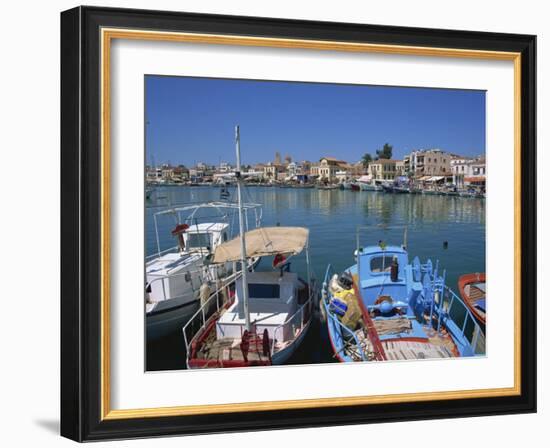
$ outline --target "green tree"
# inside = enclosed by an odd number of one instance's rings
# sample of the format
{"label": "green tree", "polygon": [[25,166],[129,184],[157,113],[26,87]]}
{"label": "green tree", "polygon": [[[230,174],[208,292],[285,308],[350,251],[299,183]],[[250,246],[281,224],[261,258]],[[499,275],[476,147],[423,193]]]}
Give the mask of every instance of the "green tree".
{"label": "green tree", "polygon": [[363,156],[361,161],[364,168],[367,169],[370,164],[373,160],[373,159],[370,153],[365,153]]}
{"label": "green tree", "polygon": [[388,143],[385,143],[381,149],[376,150],[377,158],[378,159],[390,159],[392,158],[393,146]]}

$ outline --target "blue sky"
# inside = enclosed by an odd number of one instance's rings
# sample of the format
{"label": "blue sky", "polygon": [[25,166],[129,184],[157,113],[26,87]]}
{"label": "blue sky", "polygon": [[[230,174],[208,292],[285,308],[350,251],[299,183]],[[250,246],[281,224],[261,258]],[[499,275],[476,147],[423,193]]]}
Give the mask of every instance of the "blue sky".
{"label": "blue sky", "polygon": [[199,161],[217,165],[220,161],[235,162],[234,137],[234,126],[239,123],[241,130],[241,151],[244,164],[272,161],[277,150],[283,158],[287,153],[296,161],[307,160],[316,161],[322,156],[332,156],[352,162],[359,160],[366,151],[372,154],[386,142],[394,146],[393,158],[401,158],[414,149],[435,147],[462,155],[477,155],[485,153],[485,91],[479,91],[285,82],[153,76],[149,75],[145,78],[146,114],[146,156],[148,162],[193,165]]}

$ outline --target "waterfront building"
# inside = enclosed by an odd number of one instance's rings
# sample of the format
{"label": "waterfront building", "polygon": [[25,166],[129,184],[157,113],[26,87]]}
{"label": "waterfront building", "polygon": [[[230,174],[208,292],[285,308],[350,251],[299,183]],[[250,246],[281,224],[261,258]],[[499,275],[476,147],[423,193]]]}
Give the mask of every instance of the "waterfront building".
{"label": "waterfront building", "polygon": [[179,166],[173,168],[173,172],[172,181],[176,183],[180,183],[189,178],[189,170],[183,165],[177,165]]}
{"label": "waterfront building", "polygon": [[249,168],[244,170],[244,171],[247,175],[247,179],[253,182],[263,181],[265,177],[265,173],[264,173],[263,169],[259,170],[254,167],[247,167]]}
{"label": "waterfront building", "polygon": [[277,180],[280,178],[280,174],[286,175],[285,167],[283,165],[270,162],[268,164],[264,165],[263,169],[264,173],[264,177],[269,180]]}
{"label": "waterfront building", "polygon": [[457,155],[452,157],[450,163],[451,167],[451,171],[453,175],[467,175],[469,172],[469,166],[474,159],[470,157],[459,156]]}
{"label": "waterfront building", "polygon": [[404,171],[405,173],[417,178],[427,176],[451,176],[451,154],[440,149],[434,148],[436,149],[422,149],[413,151],[404,158]]}
{"label": "waterfront building", "polygon": [[337,181],[338,183],[342,183],[348,179],[348,171],[344,170],[340,170],[335,173],[336,182]]}
{"label": "waterfront building", "polygon": [[286,174],[287,178],[292,179],[294,179],[298,176],[303,174],[302,168],[303,167],[295,162],[291,162],[287,164],[286,169]]}
{"label": "waterfront building", "polygon": [[308,176],[311,175],[311,168],[312,164],[311,162],[307,160],[302,160],[304,161],[299,162],[299,164],[301,167],[302,171],[302,175]]}
{"label": "waterfront building", "polygon": [[220,164],[217,171],[220,173],[227,173],[233,171],[233,169],[231,165],[229,163],[225,162],[220,162]]}
{"label": "waterfront building", "polygon": [[479,157],[472,162],[470,166],[470,175],[464,178],[464,182],[466,185],[470,185],[485,186],[486,182],[486,162],[484,157]]}
{"label": "waterfront building", "polygon": [[311,164],[309,168],[309,173],[310,177],[314,178],[318,178],[319,176],[319,164]]}
{"label": "waterfront building", "polygon": [[158,167],[151,166],[147,166],[146,169],[146,182],[149,183],[159,183],[162,179],[162,169]]}
{"label": "waterfront building", "polygon": [[347,167],[347,162],[337,159],[333,157],[324,157],[320,159],[318,170],[318,177],[322,180],[328,182],[332,182],[336,181],[336,173]]}
{"label": "waterfront building", "polygon": [[367,174],[371,176],[371,178],[377,181],[385,181],[392,180],[396,177],[397,173],[396,166],[398,160],[390,159],[379,159],[373,161],[369,164]]}
{"label": "waterfront building", "polygon": [[404,160],[396,160],[396,176],[402,176],[406,175],[405,165]]}
{"label": "waterfront building", "polygon": [[161,175],[162,181],[167,182],[172,182],[174,177],[174,170],[172,166],[168,164],[163,164],[161,170]]}
{"label": "waterfront building", "polygon": [[362,160],[361,160],[349,165],[349,173],[354,177],[359,177],[366,174],[366,171],[364,166]]}
{"label": "waterfront building", "polygon": [[453,177],[453,183],[458,186],[461,187],[468,185],[485,185],[486,173],[486,168],[485,157],[481,156],[474,158],[469,157],[455,156],[451,161],[451,170]]}
{"label": "waterfront building", "polygon": [[262,163],[258,163],[252,166],[255,172],[261,172],[262,174],[262,178],[266,177],[265,176],[265,168],[266,164]]}
{"label": "waterfront building", "polygon": [[189,177],[191,181],[196,182],[200,180],[202,180],[205,175],[205,171],[201,169],[196,168],[192,168],[190,169],[189,170]]}

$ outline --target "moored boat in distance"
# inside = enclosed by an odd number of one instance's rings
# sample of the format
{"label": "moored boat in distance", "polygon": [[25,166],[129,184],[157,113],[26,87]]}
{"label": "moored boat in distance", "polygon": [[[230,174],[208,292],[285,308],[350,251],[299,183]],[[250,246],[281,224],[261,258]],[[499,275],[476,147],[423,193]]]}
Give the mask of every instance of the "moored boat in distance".
{"label": "moored boat in distance", "polygon": [[422,190],[422,194],[427,195],[438,195],[441,193],[436,189],[432,188],[429,188]]}
{"label": "moored boat in distance", "polygon": [[481,355],[485,354],[485,338],[484,331],[464,303],[445,283],[445,270],[441,275],[437,262],[435,266],[430,260],[422,265],[417,256],[409,263],[406,236],[402,245],[388,245],[383,241],[365,248],[359,247],[359,236],[355,257],[356,263],[340,274],[335,273],[329,264],[327,269],[322,291],[321,311],[326,321],[329,338],[335,356],[340,362],[406,360],[434,358],[449,358]]}
{"label": "moored boat in distance", "polygon": [[411,189],[407,186],[403,185],[394,185],[393,188],[393,193],[402,194],[406,194],[411,193]]}
{"label": "moored boat in distance", "polygon": [[486,323],[486,273],[471,273],[460,276],[458,280],[458,286],[459,292],[464,302],[478,321],[485,325]]}
{"label": "moored boat in distance", "polygon": [[380,191],[383,189],[382,188],[375,185],[375,184],[363,182],[359,182],[360,190],[363,191]]}

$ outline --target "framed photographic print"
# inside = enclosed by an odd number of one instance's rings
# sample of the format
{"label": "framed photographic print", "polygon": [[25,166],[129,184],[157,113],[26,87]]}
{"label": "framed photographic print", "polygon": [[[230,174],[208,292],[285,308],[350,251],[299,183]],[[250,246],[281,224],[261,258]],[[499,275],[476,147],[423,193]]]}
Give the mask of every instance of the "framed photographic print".
{"label": "framed photographic print", "polygon": [[535,36],[88,7],[80,7],[61,13],[62,323],[61,434],[77,441],[536,412],[536,317]]}

